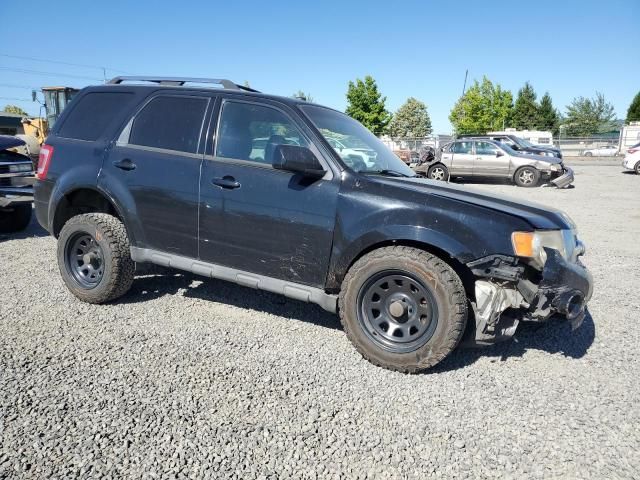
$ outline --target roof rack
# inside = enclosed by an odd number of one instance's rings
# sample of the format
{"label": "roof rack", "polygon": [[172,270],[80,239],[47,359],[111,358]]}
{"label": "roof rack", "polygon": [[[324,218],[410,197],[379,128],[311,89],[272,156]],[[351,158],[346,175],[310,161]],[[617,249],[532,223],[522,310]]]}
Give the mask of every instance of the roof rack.
{"label": "roof rack", "polygon": [[117,76],[106,83],[116,85],[126,82],[149,82],[156,83],[160,85],[175,86],[183,86],[187,83],[207,83],[221,85],[224,89],[241,90],[260,93],[259,91],[248,87],[239,85],[229,80],[225,79],[196,78],[188,77],[165,77],[153,76],[149,77],[145,76]]}

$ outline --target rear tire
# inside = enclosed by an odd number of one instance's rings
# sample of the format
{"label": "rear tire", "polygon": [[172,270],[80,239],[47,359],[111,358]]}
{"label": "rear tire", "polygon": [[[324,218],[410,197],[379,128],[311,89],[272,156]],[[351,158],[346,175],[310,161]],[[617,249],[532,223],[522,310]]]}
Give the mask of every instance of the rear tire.
{"label": "rear tire", "polygon": [[350,268],[343,282],[339,298],[339,314],[342,325],[348,338],[363,357],[375,365],[391,370],[407,373],[415,373],[428,369],[443,360],[458,344],[465,328],[467,316],[467,299],[461,280],[451,267],[441,259],[420,249],[402,246],[391,246],[372,251],[361,258]]}
{"label": "rear tire", "polygon": [[449,179],[449,173],[447,167],[440,163],[431,166],[428,170],[427,175],[428,178],[434,180],[445,181]]}
{"label": "rear tire", "polygon": [[111,301],[125,294],[130,288],[134,278],[135,264],[130,256],[130,245],[125,227],[119,219],[105,213],[89,213],[72,217],[63,227],[58,240],[57,257],[62,278],[68,288],[76,297],[85,302],[99,304]]}
{"label": "rear tire", "polygon": [[538,186],[540,179],[540,172],[536,168],[529,166],[519,168],[514,175],[514,181],[517,185],[521,187],[530,188]]}
{"label": "rear tire", "polygon": [[635,170],[636,174],[640,175],[640,162],[638,162],[635,166]]}
{"label": "rear tire", "polygon": [[587,157],[591,157],[593,156],[592,152],[585,152],[584,156]]}
{"label": "rear tire", "polygon": [[27,228],[31,220],[32,212],[32,207],[31,202],[27,204],[21,204],[4,209],[0,209],[0,233],[13,233],[21,231]]}

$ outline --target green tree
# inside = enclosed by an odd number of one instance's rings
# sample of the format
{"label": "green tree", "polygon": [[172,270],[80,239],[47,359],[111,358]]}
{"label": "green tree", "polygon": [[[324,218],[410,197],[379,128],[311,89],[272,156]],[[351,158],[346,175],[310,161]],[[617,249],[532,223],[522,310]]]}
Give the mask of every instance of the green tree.
{"label": "green tree", "polygon": [[567,106],[567,113],[565,123],[568,136],[586,136],[598,133],[606,132],[616,128],[614,108],[611,104],[607,102],[602,94],[597,92],[595,97],[591,99],[583,97],[574,98],[570,105]]}
{"label": "green tree", "polygon": [[473,133],[482,134],[494,130],[501,130],[510,124],[510,120],[513,109],[513,97],[511,91],[503,90],[499,84],[494,85],[485,75],[481,83],[475,80],[472,86],[458,100],[450,113],[449,118],[457,134]]}
{"label": "green tree", "polygon": [[302,90],[298,90],[297,92],[292,95],[292,98],[296,98],[302,100],[306,102],[310,102],[310,103],[314,101],[313,97],[308,93],[303,92]]}
{"label": "green tree", "polygon": [[14,105],[6,105],[3,110],[4,112],[14,114],[21,115],[26,117],[30,115],[25,111],[19,107]]}
{"label": "green tree", "polygon": [[532,130],[536,129],[539,118],[539,106],[536,100],[537,96],[533,88],[529,82],[526,82],[524,86],[519,90],[514,106],[511,122],[511,126],[521,130]]}
{"label": "green tree", "polygon": [[640,92],[638,92],[632,101],[628,109],[626,119],[627,123],[634,121],[640,121]]}
{"label": "green tree", "polygon": [[389,133],[394,137],[424,137],[428,135],[432,132],[432,127],[430,118],[427,109],[427,105],[411,96],[395,113],[389,125]]}
{"label": "green tree", "polygon": [[361,123],[376,135],[380,135],[386,131],[387,126],[391,119],[391,115],[385,108],[386,97],[383,97],[379,91],[375,80],[370,76],[366,76],[364,80],[358,79],[354,82],[350,81],[348,85],[348,91],[346,95],[348,103],[346,110],[347,114]]}
{"label": "green tree", "polygon": [[553,105],[552,100],[548,92],[543,95],[541,99],[538,111],[538,115],[537,126],[540,130],[551,131],[555,137],[559,133],[560,115]]}

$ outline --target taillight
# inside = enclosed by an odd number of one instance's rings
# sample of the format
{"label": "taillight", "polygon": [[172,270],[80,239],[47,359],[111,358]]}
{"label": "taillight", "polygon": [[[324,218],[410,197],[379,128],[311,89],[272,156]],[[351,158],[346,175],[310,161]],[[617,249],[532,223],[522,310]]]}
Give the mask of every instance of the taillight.
{"label": "taillight", "polygon": [[632,154],[638,151],[640,151],[640,148],[633,148],[629,149],[627,153],[630,154]]}
{"label": "taillight", "polygon": [[38,161],[38,165],[36,173],[36,177],[38,180],[42,180],[46,179],[47,174],[54,151],[54,147],[44,144],[41,147]]}

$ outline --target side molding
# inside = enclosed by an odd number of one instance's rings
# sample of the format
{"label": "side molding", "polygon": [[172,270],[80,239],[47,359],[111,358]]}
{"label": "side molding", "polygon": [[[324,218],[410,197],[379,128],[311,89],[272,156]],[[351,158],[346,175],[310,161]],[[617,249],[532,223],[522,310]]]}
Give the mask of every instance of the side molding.
{"label": "side molding", "polygon": [[188,271],[202,276],[224,280],[244,286],[280,294],[293,299],[315,304],[332,313],[337,313],[337,296],[325,292],[321,289],[260,275],[177,255],[146,248],[130,247],[131,256],[134,261],[140,263],[151,263],[162,266]]}

